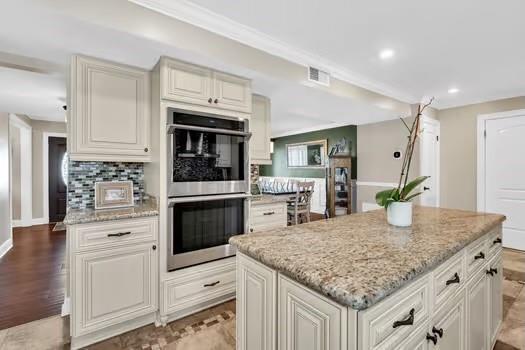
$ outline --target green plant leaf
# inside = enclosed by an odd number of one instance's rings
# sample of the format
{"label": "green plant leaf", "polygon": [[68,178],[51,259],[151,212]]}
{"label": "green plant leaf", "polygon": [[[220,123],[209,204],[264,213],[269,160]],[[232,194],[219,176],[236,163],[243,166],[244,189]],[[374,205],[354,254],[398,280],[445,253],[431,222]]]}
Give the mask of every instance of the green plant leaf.
{"label": "green plant leaf", "polygon": [[422,194],[425,191],[420,191],[422,192],[418,192],[409,196],[404,199],[404,201],[408,201]]}
{"label": "green plant leaf", "polygon": [[400,198],[403,199],[408,200],[406,199],[412,190],[413,190],[431,176],[420,176],[409,182],[402,190],[400,194]]}
{"label": "green plant leaf", "polygon": [[377,193],[376,192],[375,200],[376,198],[376,203],[381,206],[387,208],[389,204],[395,201],[399,201],[399,192],[397,188],[391,188],[393,189],[384,190]]}

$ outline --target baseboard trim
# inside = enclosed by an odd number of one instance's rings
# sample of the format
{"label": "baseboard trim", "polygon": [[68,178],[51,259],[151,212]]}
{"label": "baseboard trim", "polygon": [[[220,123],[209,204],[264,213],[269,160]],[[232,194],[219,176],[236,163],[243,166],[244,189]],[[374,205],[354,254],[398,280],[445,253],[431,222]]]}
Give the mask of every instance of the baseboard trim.
{"label": "baseboard trim", "polygon": [[32,226],[33,223],[32,220],[28,222],[21,220],[12,220],[12,228],[19,227],[28,227]]}
{"label": "baseboard trim", "polygon": [[356,184],[358,186],[364,186],[383,187],[397,187],[398,184],[394,183],[382,182],[375,182],[361,181],[357,181]]}
{"label": "baseboard trim", "polygon": [[41,217],[43,218],[33,218],[32,221],[32,225],[37,225],[48,224],[49,222],[48,218]]}
{"label": "baseboard trim", "polygon": [[69,297],[65,297],[61,309],[61,316],[64,317],[70,314],[70,299]]}
{"label": "baseboard trim", "polygon": [[1,246],[0,244],[0,258],[1,258],[13,247],[13,243],[12,238],[7,239]]}

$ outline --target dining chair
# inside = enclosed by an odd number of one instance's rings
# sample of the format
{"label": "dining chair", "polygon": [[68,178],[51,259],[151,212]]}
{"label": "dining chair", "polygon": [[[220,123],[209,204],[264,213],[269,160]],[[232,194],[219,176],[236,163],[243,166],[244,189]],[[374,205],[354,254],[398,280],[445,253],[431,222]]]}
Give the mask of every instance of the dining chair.
{"label": "dining chair", "polygon": [[303,222],[304,218],[307,222],[310,222],[310,214],[311,200],[314,190],[315,181],[310,182],[296,182],[295,185],[296,192],[292,200],[287,201],[287,211],[288,223],[291,225],[296,225]]}

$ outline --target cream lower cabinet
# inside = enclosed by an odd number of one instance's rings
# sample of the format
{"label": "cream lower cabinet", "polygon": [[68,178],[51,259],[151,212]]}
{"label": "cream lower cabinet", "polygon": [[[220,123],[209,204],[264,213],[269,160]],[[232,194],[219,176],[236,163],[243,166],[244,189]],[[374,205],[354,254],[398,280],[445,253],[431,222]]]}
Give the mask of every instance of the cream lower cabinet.
{"label": "cream lower cabinet", "polygon": [[489,337],[488,342],[491,349],[494,345],[502,322],[503,308],[502,292],[503,274],[501,254],[498,254],[490,261],[487,268],[488,284],[488,302],[489,310],[488,315],[489,319],[488,324],[489,329],[487,333]]}
{"label": "cream lower cabinet", "polygon": [[150,130],[150,73],[143,70],[119,64],[82,56],[73,56],[71,66],[71,77],[68,112],[68,151],[70,159],[84,161],[113,161],[146,162],[151,161]]}
{"label": "cream lower cabinet", "polygon": [[239,268],[237,270],[237,281],[243,281],[237,284],[237,296],[243,296],[236,299],[237,323],[237,349],[264,350],[276,350],[276,304],[277,273],[268,268],[263,265],[257,263],[242,255],[237,258]]}
{"label": "cream lower cabinet", "polygon": [[488,278],[484,269],[478,272],[466,287],[466,294],[467,330],[467,350],[474,350],[487,349],[488,339],[486,329],[487,329],[488,313]]}
{"label": "cream lower cabinet", "polygon": [[278,348],[282,350],[335,350],[347,348],[347,308],[340,305],[311,291],[279,274],[278,281]]}
{"label": "cream lower cabinet", "polygon": [[[412,350],[489,350],[493,348],[501,324],[502,310],[502,287],[501,248],[493,248],[489,255],[490,261],[483,259],[476,268],[468,269],[469,259],[475,251],[478,256],[480,250],[486,253],[495,241],[493,231],[481,239],[471,244],[437,267],[366,310],[356,310],[343,306],[240,253],[237,256],[237,326],[238,350],[264,349],[293,350],[389,350],[393,349]],[[494,231],[501,233],[501,226]]]}
{"label": "cream lower cabinet", "polygon": [[250,205],[250,219],[249,224],[251,233],[278,228],[282,228],[287,226],[287,206],[286,202],[279,202],[263,204],[252,201]]}
{"label": "cream lower cabinet", "polygon": [[465,330],[466,324],[465,289],[463,289],[452,299],[447,301],[447,302],[441,309],[437,311],[431,323],[431,328],[428,333],[435,338],[429,339],[430,349],[449,350],[464,350],[466,342],[466,334]]}
{"label": "cream lower cabinet", "polygon": [[[105,223],[82,224],[68,227],[70,247],[70,270],[71,324],[72,348],[79,348],[124,332],[154,321],[158,307],[158,257],[156,223],[157,217],[152,218],[112,221]],[[144,227],[148,227],[152,230],[145,236]],[[91,241],[91,245],[82,245],[86,241]]]}

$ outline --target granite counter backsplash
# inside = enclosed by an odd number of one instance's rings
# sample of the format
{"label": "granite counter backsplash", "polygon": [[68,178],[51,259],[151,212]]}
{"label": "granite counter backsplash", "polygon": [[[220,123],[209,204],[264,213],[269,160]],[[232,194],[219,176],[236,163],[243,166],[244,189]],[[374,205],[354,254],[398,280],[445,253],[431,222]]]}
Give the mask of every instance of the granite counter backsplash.
{"label": "granite counter backsplash", "polygon": [[68,209],[82,209],[94,207],[95,186],[95,182],[102,181],[125,181],[129,180],[133,181],[133,190],[135,203],[147,199],[144,186],[144,167],[143,163],[123,162],[96,162],[74,161],[70,160],[68,164],[68,187],[67,202]]}
{"label": "granite counter backsplash", "polygon": [[384,210],[349,215],[258,233],[235,236],[229,240],[241,252],[343,305],[359,310],[367,308],[391,294],[406,284],[424,273],[433,269],[467,245],[504,222],[505,217],[501,215],[437,208],[415,207],[413,226],[408,228],[393,227],[387,224]]}

